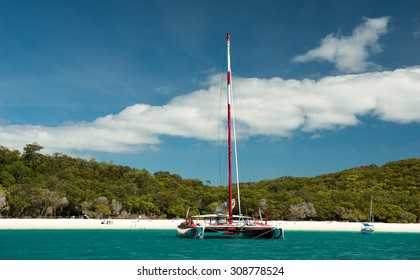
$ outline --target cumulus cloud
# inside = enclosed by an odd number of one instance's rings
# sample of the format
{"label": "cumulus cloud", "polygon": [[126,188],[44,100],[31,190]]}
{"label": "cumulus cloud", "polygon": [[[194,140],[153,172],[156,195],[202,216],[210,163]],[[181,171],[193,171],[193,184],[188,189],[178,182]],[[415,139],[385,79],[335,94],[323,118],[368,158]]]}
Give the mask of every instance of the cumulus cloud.
{"label": "cumulus cloud", "polygon": [[325,60],[334,64],[338,70],[348,73],[354,73],[364,71],[374,64],[368,61],[368,56],[382,51],[378,41],[380,37],[387,32],[390,17],[381,17],[372,19],[366,18],[363,23],[355,28],[351,36],[339,36],[332,34],[327,35],[323,40],[322,38],[320,45],[304,54],[296,56],[293,60],[295,62],[306,62],[314,60]]}
{"label": "cumulus cloud", "polygon": [[[286,80],[279,78],[262,79],[236,77],[235,82],[234,94],[240,96],[240,100],[235,100],[239,135],[246,131],[247,136],[277,138],[292,136],[295,131],[311,132],[319,137],[319,131],[358,125],[360,116],[370,116],[386,121],[403,124],[420,121],[420,66],[397,70],[326,77],[319,80]],[[89,122],[67,123],[56,127],[0,124],[0,143],[6,147],[20,148],[28,143],[37,142],[43,145],[47,152],[99,151],[117,153],[133,153],[158,146],[162,135],[200,139],[210,141],[217,140],[220,129],[220,118],[226,119],[225,109],[221,112],[215,110],[209,115],[210,107],[219,108],[216,96],[220,95],[220,78],[210,78],[207,88],[174,98],[169,103],[162,106],[153,106],[145,104],[136,104],[125,109],[117,114],[108,115]]]}

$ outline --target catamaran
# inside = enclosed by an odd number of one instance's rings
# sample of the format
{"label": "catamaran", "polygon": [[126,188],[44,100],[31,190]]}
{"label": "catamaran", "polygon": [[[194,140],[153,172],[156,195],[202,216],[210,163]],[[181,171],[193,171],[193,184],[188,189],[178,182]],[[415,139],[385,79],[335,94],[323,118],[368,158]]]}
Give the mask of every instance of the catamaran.
{"label": "catamaran", "polygon": [[370,222],[366,222],[362,223],[361,232],[361,233],[365,234],[369,234],[374,233],[374,224],[373,207],[373,196],[371,196],[370,213]]}
{"label": "catamaran", "polygon": [[[176,227],[178,236],[189,238],[227,237],[239,237],[255,239],[261,238],[268,239],[276,239],[283,238],[284,233],[282,228],[268,224],[268,212],[266,212],[266,217],[265,221],[260,220],[256,220],[249,216],[242,215],[240,208],[239,183],[237,163],[237,158],[235,124],[233,115],[232,88],[232,83],[230,55],[230,35],[228,32],[227,37],[227,129],[228,159],[228,175],[229,197],[226,203],[222,207],[218,207],[215,213],[198,215],[190,217],[188,211],[184,221]],[[232,196],[233,181],[232,178],[232,140],[234,144],[236,169],[236,179],[238,190],[238,215],[234,215],[233,212],[235,201]]]}

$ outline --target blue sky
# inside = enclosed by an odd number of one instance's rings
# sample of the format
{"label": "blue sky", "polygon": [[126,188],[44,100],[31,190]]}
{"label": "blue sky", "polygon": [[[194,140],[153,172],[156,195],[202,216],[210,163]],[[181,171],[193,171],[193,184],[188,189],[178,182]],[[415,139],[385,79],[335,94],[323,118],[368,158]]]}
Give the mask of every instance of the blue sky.
{"label": "blue sky", "polygon": [[49,155],[57,152],[145,169],[152,173],[161,170],[222,185],[226,176],[219,172],[216,141],[221,133],[217,124],[216,99],[222,94],[226,33],[231,32],[232,67],[237,123],[241,181],[255,181],[286,176],[313,176],[362,165],[377,164],[420,156],[420,1],[234,1],[110,1],[2,1],[0,5],[0,145],[21,150],[28,143],[38,142]]}

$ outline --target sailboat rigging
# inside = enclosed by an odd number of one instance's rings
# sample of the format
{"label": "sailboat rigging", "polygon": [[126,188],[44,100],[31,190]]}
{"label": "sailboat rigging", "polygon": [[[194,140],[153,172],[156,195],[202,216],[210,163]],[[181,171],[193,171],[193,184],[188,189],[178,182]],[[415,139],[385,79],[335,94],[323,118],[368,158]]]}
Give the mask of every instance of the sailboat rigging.
{"label": "sailboat rigging", "polygon": [[[255,221],[251,217],[242,215],[240,208],[239,181],[239,175],[237,161],[238,160],[236,142],[236,130],[235,125],[232,92],[232,82],[230,52],[230,34],[227,32],[227,124],[228,164],[228,183],[229,195],[226,214],[222,211],[211,214],[200,215],[189,217],[187,213],[185,220],[177,228],[178,236],[189,238],[203,238],[211,236],[225,236],[242,237],[255,239],[260,238],[270,238],[274,239],[283,238],[283,230],[279,227],[272,226],[268,224],[268,216],[267,214],[265,223]],[[233,183],[233,173],[232,169],[233,163],[232,143],[233,145],[236,175],[236,180],[238,192],[238,215],[233,215],[234,201],[232,193]]]}

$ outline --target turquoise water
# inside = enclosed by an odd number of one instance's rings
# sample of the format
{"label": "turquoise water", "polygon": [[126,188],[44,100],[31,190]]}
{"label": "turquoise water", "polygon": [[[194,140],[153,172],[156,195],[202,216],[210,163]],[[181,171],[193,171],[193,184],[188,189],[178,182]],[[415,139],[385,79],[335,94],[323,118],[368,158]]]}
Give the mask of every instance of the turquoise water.
{"label": "turquoise water", "polygon": [[258,240],[236,239],[231,238],[194,240],[176,237],[174,230],[0,230],[0,260],[149,260],[222,260],[229,259],[244,260],[248,259],[263,260],[398,260],[420,260],[420,233],[377,233],[370,235],[364,235],[358,232],[287,231],[283,240]]}

